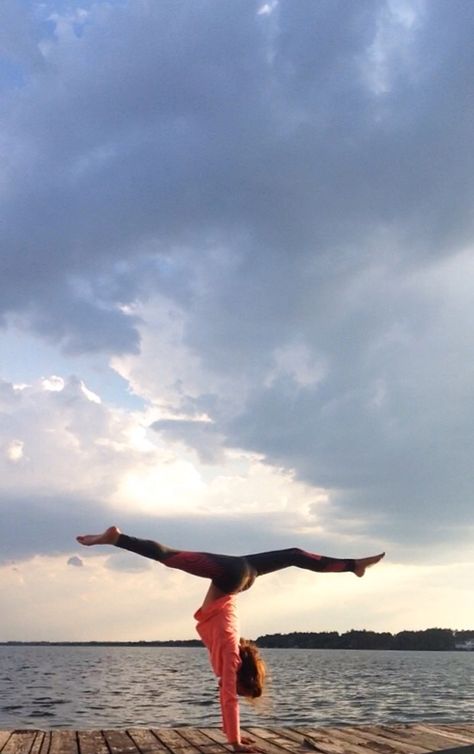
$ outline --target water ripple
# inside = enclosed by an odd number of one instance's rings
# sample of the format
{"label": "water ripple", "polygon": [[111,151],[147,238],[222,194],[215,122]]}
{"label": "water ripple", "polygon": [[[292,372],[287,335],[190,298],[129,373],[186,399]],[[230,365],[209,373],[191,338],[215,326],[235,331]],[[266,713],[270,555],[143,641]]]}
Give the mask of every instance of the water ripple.
{"label": "water ripple", "polygon": [[[0,728],[72,727],[93,728],[136,726],[215,726],[220,724],[217,685],[209,667],[206,650],[188,648],[70,647],[0,647]],[[474,715],[472,688],[474,653],[394,652],[319,650],[264,650],[263,654],[270,669],[269,693],[256,705],[241,704],[241,717],[243,725],[335,725],[360,723],[409,722],[416,720],[455,722],[472,719]]]}

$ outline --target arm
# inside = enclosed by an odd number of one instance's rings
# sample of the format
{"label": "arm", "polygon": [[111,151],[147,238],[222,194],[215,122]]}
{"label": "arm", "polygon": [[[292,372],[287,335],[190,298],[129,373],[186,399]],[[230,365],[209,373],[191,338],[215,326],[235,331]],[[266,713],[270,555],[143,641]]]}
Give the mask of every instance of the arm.
{"label": "arm", "polygon": [[252,753],[260,751],[249,737],[240,735],[240,726],[239,703],[237,692],[237,673],[241,662],[238,647],[230,645],[222,649],[222,670],[219,685],[219,692],[223,726],[223,730],[226,735],[229,742],[235,752]]}
{"label": "arm", "polygon": [[235,750],[240,750],[236,747],[240,746],[240,724],[239,705],[237,693],[237,671],[240,664],[240,658],[233,647],[224,647],[222,657],[222,669],[219,692],[221,710],[222,716],[223,730]]}

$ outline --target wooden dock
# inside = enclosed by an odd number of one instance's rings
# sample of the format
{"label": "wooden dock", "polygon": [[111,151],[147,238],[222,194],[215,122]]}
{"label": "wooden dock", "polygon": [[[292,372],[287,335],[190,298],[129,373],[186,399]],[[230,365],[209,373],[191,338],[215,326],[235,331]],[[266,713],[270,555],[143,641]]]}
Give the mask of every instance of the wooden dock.
{"label": "wooden dock", "polygon": [[[270,728],[246,727],[244,732],[254,739],[256,747],[264,754],[309,754],[316,752],[323,754],[423,754],[442,751],[446,754],[474,754],[474,722],[454,724],[424,724],[362,725],[338,727],[274,727]],[[183,727],[174,729],[162,728],[140,728],[97,730],[18,730],[0,731],[0,754],[228,754],[230,749],[221,731],[216,728],[199,728]]]}

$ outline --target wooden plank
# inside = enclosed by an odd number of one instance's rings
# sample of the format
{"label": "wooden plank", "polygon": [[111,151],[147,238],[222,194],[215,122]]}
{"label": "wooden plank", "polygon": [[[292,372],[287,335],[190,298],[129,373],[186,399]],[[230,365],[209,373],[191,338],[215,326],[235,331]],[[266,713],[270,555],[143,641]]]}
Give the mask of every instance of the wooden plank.
{"label": "wooden plank", "polygon": [[299,735],[297,734],[291,735],[286,728],[273,727],[268,730],[271,734],[271,740],[292,754],[308,754],[308,745],[305,741],[304,736]]}
{"label": "wooden plank", "polygon": [[[451,737],[445,732],[439,732],[432,728],[425,729],[420,726],[413,725],[410,732],[415,736],[422,735],[429,735],[431,740],[434,742],[439,750],[443,749],[452,748],[456,746]],[[457,744],[457,746],[462,746],[463,742]]]}
{"label": "wooden plank", "polygon": [[[29,754],[41,754],[48,750],[44,744],[44,740],[46,735],[44,731],[37,731],[32,748]],[[49,746],[49,740],[48,743]]]}
{"label": "wooden plank", "polygon": [[439,725],[443,730],[447,730],[452,733],[458,735],[462,735],[469,738],[470,742],[474,741],[474,725],[467,724],[447,725]]}
{"label": "wooden plank", "polygon": [[[289,754],[308,754],[308,749],[302,741],[296,741],[295,739],[283,734],[281,729],[271,727],[270,729],[253,728],[249,728],[249,732],[251,739],[255,741],[257,746],[259,745],[258,741],[261,739],[266,740],[270,743],[279,747]],[[260,738],[256,740],[254,733],[256,729]]]}
{"label": "wooden plank", "polygon": [[132,739],[130,738],[125,730],[112,729],[110,730],[104,730],[103,734],[105,738],[111,754],[138,754],[138,750]]}
{"label": "wooden plank", "polygon": [[160,742],[172,752],[177,752],[177,754],[196,754],[196,748],[190,744],[180,734],[176,729],[153,728],[153,732],[157,737]]}
{"label": "wooden plank", "polygon": [[270,736],[266,737],[262,737],[256,734],[253,728],[248,728],[248,732],[251,737],[256,749],[263,754],[288,754],[288,751],[278,743]]}
{"label": "wooden plank", "polygon": [[223,750],[222,745],[216,743],[202,730],[186,726],[178,730],[185,740],[203,754],[222,754]]}
{"label": "wooden plank", "polygon": [[456,747],[448,749],[438,750],[433,754],[474,754],[474,744],[469,744],[461,747]]}
{"label": "wooden plank", "polygon": [[222,747],[228,744],[227,739],[223,731],[219,728],[207,728],[200,727],[199,730],[206,735],[214,742]]}
{"label": "wooden plank", "polygon": [[140,728],[132,728],[127,731],[141,754],[170,754],[168,749],[158,740],[151,730]]}
{"label": "wooden plank", "polygon": [[17,731],[12,731],[10,736],[2,750],[2,754],[29,754],[34,742],[36,735],[36,731],[19,730]]}
{"label": "wooden plank", "polygon": [[467,722],[460,727],[463,729],[474,737],[474,724],[468,724]]}
{"label": "wooden plank", "polygon": [[72,730],[53,730],[51,733],[51,741],[49,750],[49,754],[78,754],[78,750],[77,733]]}
{"label": "wooden plank", "polygon": [[[273,733],[267,729],[248,727],[244,727],[240,729],[244,736],[249,735],[255,742],[256,747],[264,754],[289,754],[281,747],[271,743],[272,736],[274,737]],[[221,744],[221,752],[224,748],[228,751],[230,747],[225,736],[221,730],[216,728],[199,728],[203,732],[210,738],[217,743]]]}
{"label": "wooden plank", "polygon": [[[285,746],[275,741],[275,736],[271,731],[260,728],[250,727],[247,729],[255,740],[256,746],[269,754],[288,754],[288,750]],[[319,748],[319,743],[317,747],[319,751],[325,752],[328,754],[343,754],[342,749],[335,749],[333,745],[328,748]],[[303,745],[305,740],[305,736],[303,736]],[[285,742],[287,746],[289,744]]]}
{"label": "wooden plank", "polygon": [[399,737],[419,746],[425,746],[428,751],[434,751],[451,748],[451,740],[447,737],[430,731],[426,733],[416,729],[413,724],[409,727],[395,726],[387,726],[382,726],[383,734],[388,736]]}
{"label": "wooden plank", "polygon": [[422,738],[421,732],[415,737],[413,733],[408,725],[396,725],[391,726],[387,725],[382,725],[378,727],[378,735],[386,738],[390,741],[400,741],[409,743],[422,748],[426,751],[432,751],[437,748],[434,746],[432,741]]}
{"label": "wooden plank", "polygon": [[329,754],[364,754],[367,749],[357,744],[352,744],[348,742],[340,740],[335,740],[334,737],[328,734],[326,728],[319,728],[306,727],[297,729],[304,734],[305,741],[310,748]]}
{"label": "wooden plank", "polygon": [[360,746],[369,751],[373,751],[379,754],[424,754],[425,748],[416,746],[411,743],[405,742],[401,742],[378,735],[376,727],[356,727],[350,726],[346,728],[332,728],[326,729],[327,733],[335,740],[340,740]]}
{"label": "wooden plank", "polygon": [[[387,739],[376,740],[368,734],[353,728],[349,730],[343,730],[336,728],[325,729],[325,733],[335,742],[340,742],[343,747],[349,745],[357,747],[357,751],[376,752],[379,754],[398,754],[390,745]],[[423,749],[421,754],[425,754]]]}
{"label": "wooden plank", "polygon": [[187,726],[179,729],[180,735],[189,743],[196,746],[200,746],[215,745],[210,739],[207,735],[198,729],[191,727]]}
{"label": "wooden plank", "polygon": [[440,726],[439,727],[435,725],[421,723],[413,726],[414,728],[428,732],[432,731],[433,732],[442,734],[453,741],[458,742],[469,744],[474,742],[474,733],[470,736],[467,735],[460,732],[456,732],[455,728],[448,727],[445,729]]}
{"label": "wooden plank", "polygon": [[302,731],[297,728],[293,729],[289,728],[282,728],[278,727],[273,729],[280,735],[298,747],[298,751],[308,754],[308,750],[316,750],[316,745],[307,738]]}
{"label": "wooden plank", "polygon": [[0,752],[2,752],[5,745],[11,736],[12,735],[12,731],[6,731],[0,730]]}
{"label": "wooden plank", "polygon": [[[455,724],[420,722],[414,723],[328,727],[282,727],[266,728],[257,726],[243,727],[241,732],[250,736],[263,754],[308,754],[311,750],[325,754],[424,754],[428,752],[442,752],[446,754],[474,754],[474,725],[468,722]],[[0,731],[0,754],[225,754],[230,748],[225,736],[219,728],[185,727],[176,729],[156,728],[132,728],[128,730],[85,731],[55,730],[47,732],[36,730]]]}
{"label": "wooden plank", "polygon": [[410,736],[399,737],[392,733],[382,730],[380,726],[358,725],[350,728],[356,730],[361,737],[367,737],[371,739],[376,740],[382,745],[384,744],[396,751],[417,754],[431,750],[425,745],[414,744]]}
{"label": "wooden plank", "polygon": [[324,731],[317,733],[316,730],[304,729],[299,728],[298,733],[302,738],[302,742],[307,751],[310,750],[321,752],[324,754],[344,754],[345,750],[350,754],[354,754],[355,751],[360,754],[360,747],[350,747],[352,746],[343,747],[340,742],[335,742],[325,735]]}
{"label": "wooden plank", "polygon": [[97,730],[91,730],[87,731],[78,731],[78,742],[80,754],[109,754],[109,750],[106,744],[105,739],[101,731]]}
{"label": "wooden plank", "polygon": [[38,752],[36,752],[36,739],[33,748],[30,754],[49,754],[51,739],[51,731],[42,732],[43,736],[41,742]]}

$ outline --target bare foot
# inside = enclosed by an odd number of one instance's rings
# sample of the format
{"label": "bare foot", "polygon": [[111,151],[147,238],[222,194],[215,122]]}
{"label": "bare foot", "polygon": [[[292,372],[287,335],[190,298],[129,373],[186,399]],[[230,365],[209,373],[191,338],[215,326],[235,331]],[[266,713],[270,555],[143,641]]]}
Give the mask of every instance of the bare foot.
{"label": "bare foot", "polygon": [[355,566],[354,573],[359,577],[363,577],[367,568],[374,565],[380,561],[385,555],[385,552],[377,555],[369,557],[358,559],[355,560]]}
{"label": "bare foot", "polygon": [[101,534],[95,535],[80,535],[76,537],[77,541],[82,545],[89,546],[93,545],[106,544],[114,545],[117,541],[120,531],[117,527],[113,526],[107,529],[106,531]]}

